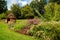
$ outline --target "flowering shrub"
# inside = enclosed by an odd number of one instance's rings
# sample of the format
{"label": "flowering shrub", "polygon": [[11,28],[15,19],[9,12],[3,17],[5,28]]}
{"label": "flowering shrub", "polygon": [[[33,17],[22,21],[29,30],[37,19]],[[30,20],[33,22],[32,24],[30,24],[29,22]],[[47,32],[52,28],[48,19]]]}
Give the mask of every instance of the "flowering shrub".
{"label": "flowering shrub", "polygon": [[51,22],[41,22],[41,23],[37,25],[33,25],[29,31],[32,35],[40,40],[60,40],[60,22],[57,22],[53,21]]}
{"label": "flowering shrub", "polygon": [[30,19],[27,21],[31,24],[37,25],[39,22],[39,20],[37,19]]}

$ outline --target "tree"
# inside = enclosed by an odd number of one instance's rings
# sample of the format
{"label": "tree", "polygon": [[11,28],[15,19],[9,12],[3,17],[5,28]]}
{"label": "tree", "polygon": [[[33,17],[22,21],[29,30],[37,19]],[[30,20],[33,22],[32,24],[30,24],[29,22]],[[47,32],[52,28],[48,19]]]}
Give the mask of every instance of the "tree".
{"label": "tree", "polygon": [[44,9],[45,8],[44,18],[47,20],[52,20],[52,19],[54,15],[54,3],[50,3],[46,5],[45,5]]}
{"label": "tree", "polygon": [[22,18],[33,18],[34,17],[33,10],[30,6],[27,5],[21,9],[21,14]]}
{"label": "tree", "polygon": [[7,2],[4,0],[0,0],[0,14],[6,11],[7,9]]}
{"label": "tree", "polygon": [[55,21],[59,21],[60,19],[60,5],[56,3],[51,3],[47,4],[44,8],[45,8],[44,18],[47,20],[51,21],[51,20]]}
{"label": "tree", "polygon": [[34,0],[33,0],[30,5],[31,7],[37,9],[42,15],[44,12],[44,5],[46,4],[46,0],[36,0],[38,1]]}
{"label": "tree", "polygon": [[49,2],[58,2],[56,3],[60,4],[60,0],[49,0]]}
{"label": "tree", "polygon": [[17,4],[13,4],[11,8],[12,13],[17,17],[15,18],[20,18],[21,16],[21,7]]}
{"label": "tree", "polygon": [[39,15],[38,16],[38,17],[43,18],[43,16],[42,16],[44,13],[44,5],[46,4],[46,0],[36,0],[38,1],[34,0],[30,3],[30,5],[33,9],[35,14]]}

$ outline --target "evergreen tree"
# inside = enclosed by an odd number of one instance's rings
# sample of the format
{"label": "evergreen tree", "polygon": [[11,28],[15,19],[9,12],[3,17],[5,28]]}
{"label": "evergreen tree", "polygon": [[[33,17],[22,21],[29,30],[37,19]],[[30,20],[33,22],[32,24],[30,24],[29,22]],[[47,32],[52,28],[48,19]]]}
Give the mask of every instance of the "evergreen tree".
{"label": "evergreen tree", "polygon": [[59,4],[60,4],[60,0],[49,0],[49,2],[55,2]]}
{"label": "evergreen tree", "polygon": [[37,10],[42,14],[44,13],[44,5],[46,4],[46,0],[33,0],[30,5],[31,7],[36,9]]}
{"label": "evergreen tree", "polygon": [[15,18],[20,18],[21,16],[21,7],[17,4],[13,4],[11,8],[12,13],[17,17]]}
{"label": "evergreen tree", "polygon": [[4,13],[7,9],[7,2],[4,0],[0,0],[0,15],[3,11]]}

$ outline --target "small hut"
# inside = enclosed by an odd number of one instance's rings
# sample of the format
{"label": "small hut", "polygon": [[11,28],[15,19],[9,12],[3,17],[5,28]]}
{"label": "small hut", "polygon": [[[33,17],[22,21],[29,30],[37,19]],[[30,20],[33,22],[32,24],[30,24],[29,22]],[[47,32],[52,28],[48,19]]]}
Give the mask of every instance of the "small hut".
{"label": "small hut", "polygon": [[16,22],[16,16],[15,18],[14,14],[11,13],[9,14],[8,15],[6,18],[7,23],[12,22],[14,22],[12,23]]}
{"label": "small hut", "polygon": [[16,21],[16,16],[15,18],[14,14],[11,13],[7,15],[9,16],[6,17],[6,21],[8,24],[10,29],[13,29],[14,25]]}

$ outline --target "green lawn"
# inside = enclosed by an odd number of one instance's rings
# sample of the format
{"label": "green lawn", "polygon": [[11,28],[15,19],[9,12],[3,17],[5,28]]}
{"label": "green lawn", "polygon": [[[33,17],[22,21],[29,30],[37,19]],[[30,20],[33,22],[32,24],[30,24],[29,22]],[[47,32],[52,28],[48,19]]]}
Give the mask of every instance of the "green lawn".
{"label": "green lawn", "polygon": [[[34,39],[30,36],[25,35],[21,34],[19,34],[13,31],[8,29],[8,25],[6,23],[2,22],[0,22],[0,40],[36,40]],[[21,23],[20,25],[22,26]],[[20,21],[19,20],[19,22],[20,22]],[[19,24],[18,23],[18,25],[19,25]],[[16,26],[17,26],[17,25],[16,24]]]}
{"label": "green lawn", "polygon": [[28,23],[26,19],[22,20],[16,20],[16,22],[14,26],[15,30],[18,30],[19,28],[19,30],[23,28],[28,25]]}

